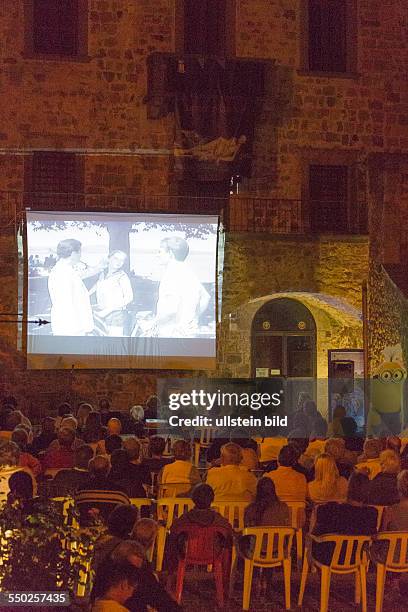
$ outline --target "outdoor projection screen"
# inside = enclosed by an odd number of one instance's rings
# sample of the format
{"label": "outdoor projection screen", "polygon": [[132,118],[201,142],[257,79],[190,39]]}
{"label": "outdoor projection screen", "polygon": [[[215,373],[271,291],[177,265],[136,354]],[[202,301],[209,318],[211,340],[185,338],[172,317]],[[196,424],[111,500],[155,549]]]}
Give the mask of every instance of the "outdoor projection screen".
{"label": "outdoor projection screen", "polygon": [[216,285],[218,216],[145,214],[51,212],[27,212],[28,290],[28,318],[32,320],[40,318],[48,320],[52,324],[41,326],[27,324],[27,367],[38,369],[73,368],[125,368],[214,369],[216,353]]}

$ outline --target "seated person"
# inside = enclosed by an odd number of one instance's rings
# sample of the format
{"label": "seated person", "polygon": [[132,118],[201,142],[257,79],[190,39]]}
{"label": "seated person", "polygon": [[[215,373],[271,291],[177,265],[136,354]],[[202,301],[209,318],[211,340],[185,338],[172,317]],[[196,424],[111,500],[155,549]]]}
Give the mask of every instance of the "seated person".
{"label": "seated person", "polygon": [[93,568],[96,570],[102,562],[109,558],[112,552],[117,545],[124,540],[131,539],[131,535],[136,523],[138,516],[138,511],[136,507],[132,505],[118,505],[112,510],[107,519],[107,532],[100,536],[95,542],[94,551]]}
{"label": "seated person", "polygon": [[341,438],[331,438],[326,441],[323,452],[333,457],[340,475],[341,476],[348,480],[353,470],[353,463],[346,456],[345,441]]}
{"label": "seated person", "polygon": [[211,486],[214,491],[216,501],[226,501],[230,500],[239,501],[252,501],[255,497],[257,481],[255,476],[245,467],[241,465],[242,457],[241,448],[236,444],[230,442],[221,447],[221,467],[214,467],[209,470],[207,474],[207,484]]}
{"label": "seated person", "polygon": [[74,451],[74,468],[60,469],[50,484],[50,489],[54,497],[71,495],[82,487],[87,485],[90,477],[88,470],[88,466],[90,461],[94,455],[92,448],[88,445],[85,444]]}
{"label": "seated person", "polygon": [[306,500],[307,484],[305,476],[294,469],[299,457],[297,449],[290,445],[286,445],[280,450],[278,458],[278,467],[275,471],[268,472],[265,476],[271,479],[275,485],[277,495],[281,501],[300,501],[304,502]]}
{"label": "seated person", "polygon": [[[96,455],[101,455],[110,457],[115,450],[122,449],[123,443],[122,439],[119,435],[113,434],[106,437],[107,438],[101,442],[103,442],[103,446],[98,445],[96,449]],[[104,452],[101,451],[104,450]]]}
{"label": "seated person", "polygon": [[[146,612],[152,608],[158,612],[178,612],[182,609],[167,592],[159,582],[146,562],[145,551],[139,543],[132,540],[126,540],[118,544],[109,558],[114,562],[119,562],[128,561],[138,569],[139,580],[137,591],[131,598],[126,601],[126,606],[130,612]],[[108,559],[108,565],[112,562]]]}
{"label": "seated person", "polygon": [[214,498],[214,490],[207,484],[200,483],[194,487],[192,493],[192,499],[194,503],[194,508],[175,519],[171,527],[170,534],[166,548],[166,565],[170,572],[174,571],[177,566],[177,551],[182,547],[182,543],[179,537],[185,528],[194,525],[198,527],[208,527],[213,526],[218,527],[223,531],[223,536],[218,544],[220,548],[224,548],[231,549],[233,540],[233,530],[229,522],[215,510],[211,508]]}
{"label": "seated person", "polygon": [[334,458],[326,452],[316,458],[315,463],[315,479],[308,483],[307,497],[316,503],[332,501],[342,501],[346,499],[348,486],[347,480],[340,476]]}
{"label": "seated person", "polygon": [[8,482],[9,490],[7,498],[7,503],[12,504],[15,509],[16,518],[22,519],[23,517],[41,509],[42,504],[44,504],[44,500],[34,496],[33,480],[30,474],[24,471],[17,471],[11,475]]}
{"label": "seated person", "polygon": [[290,510],[286,503],[283,502],[277,497],[274,483],[270,478],[262,477],[257,483],[256,496],[254,501],[245,509],[244,520],[245,527],[260,526],[290,526]]}
{"label": "seated person", "polygon": [[398,455],[392,450],[388,449],[383,451],[380,455],[381,472],[374,477],[370,482],[369,489],[369,503],[373,505],[390,505],[397,504],[399,500],[397,485],[397,475],[400,470],[400,460]]}
{"label": "seated person", "polygon": [[98,455],[91,459],[88,465],[89,477],[85,484],[79,487],[78,491],[89,490],[101,490],[110,491],[114,490],[126,493],[125,488],[116,483],[113,490],[112,488],[113,484],[111,479],[108,477],[110,470],[110,463],[109,458],[104,455]]}
{"label": "seated person", "polygon": [[135,436],[129,436],[123,442],[123,448],[127,454],[129,461],[129,468],[131,471],[134,478],[141,481],[146,484],[151,484],[151,475],[141,460],[141,452],[142,446],[140,441]]}
{"label": "seated person", "polygon": [[9,490],[9,480],[13,474],[22,471],[27,472],[32,480],[34,494],[36,495],[37,491],[37,485],[36,480],[29,469],[18,465],[19,461],[20,451],[18,447],[14,442],[4,439],[0,439],[0,503],[6,501]]}
{"label": "seated person", "polygon": [[399,502],[384,509],[382,520],[381,531],[399,531],[408,532],[408,470],[402,470],[397,477],[397,488],[399,496]]}
{"label": "seated person", "polygon": [[57,443],[53,448],[50,447],[46,452],[42,460],[43,470],[51,469],[72,468],[74,465],[74,455],[73,444],[75,437],[75,431],[70,428],[62,428],[58,430]]}
{"label": "seated person", "polygon": [[[113,436],[120,437],[122,430],[122,426],[121,421],[117,418],[110,418],[107,423],[107,437]],[[104,438],[98,442],[96,450],[96,454],[108,454],[108,453],[105,447],[106,442]]]}
{"label": "seated person", "polygon": [[381,467],[379,457],[381,450],[381,442],[377,439],[366,439],[364,443],[363,450],[363,454],[359,456],[357,461],[356,468],[357,470],[366,472],[371,481],[375,476],[381,472]]}
{"label": "seated person", "polygon": [[135,524],[132,532],[130,538],[141,545],[144,549],[147,557],[148,552],[152,549],[156,540],[158,529],[158,523],[154,520],[150,518],[140,518]]}
{"label": "seated person", "polygon": [[141,470],[138,470],[138,466],[131,464],[129,460],[128,453],[123,449],[118,449],[113,451],[110,462],[111,462],[111,467],[108,478],[111,483],[111,488],[115,489],[118,485],[131,498],[135,498],[146,497],[146,493],[143,484],[143,474]]}
{"label": "seated person", "polygon": [[[165,451],[166,442],[164,438],[159,436],[152,436],[149,441],[149,457],[147,457],[142,460],[142,465],[146,471],[149,475],[153,472],[154,474],[158,474],[164,466],[174,461],[174,457],[163,457],[164,449]],[[150,480],[147,484],[151,484]]]}
{"label": "seated person", "polygon": [[[358,535],[372,535],[376,533],[377,527],[377,510],[367,505],[368,501],[369,481],[366,475],[356,472],[351,475],[348,486],[346,503],[331,502],[316,506],[314,526],[312,525],[311,534],[318,536],[327,534]],[[312,543],[312,556],[325,565],[330,564],[334,548],[334,543]]]}
{"label": "seated person", "polygon": [[31,446],[31,450],[34,456],[38,456],[39,453],[46,450],[49,446],[56,438],[55,423],[55,418],[48,416],[42,420],[41,427],[41,431],[39,435],[35,436],[33,442]]}
{"label": "seated person", "polygon": [[181,486],[177,493],[188,492],[192,486],[202,481],[201,480],[198,470],[191,464],[191,447],[189,443],[183,440],[176,440],[173,447],[174,462],[169,464],[165,465],[159,475],[159,485],[183,484],[187,485],[184,490]]}
{"label": "seated person", "polygon": [[20,452],[19,465],[22,467],[27,467],[32,473],[36,477],[38,477],[42,471],[42,467],[40,461],[31,454],[28,450],[28,441],[29,437],[27,431],[21,427],[17,427],[12,433],[11,440],[19,446]]}
{"label": "seated person", "polygon": [[111,563],[101,566],[96,576],[92,594],[92,605],[91,612],[128,612],[129,608],[124,605],[128,599],[132,596],[137,588],[140,577],[135,566],[128,562],[120,563]]}

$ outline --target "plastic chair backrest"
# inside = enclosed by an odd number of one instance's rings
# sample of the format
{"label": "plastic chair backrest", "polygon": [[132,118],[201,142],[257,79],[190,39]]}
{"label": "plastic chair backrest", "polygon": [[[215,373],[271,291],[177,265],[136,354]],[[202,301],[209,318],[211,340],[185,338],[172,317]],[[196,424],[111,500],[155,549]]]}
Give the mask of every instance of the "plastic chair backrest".
{"label": "plastic chair backrest", "polygon": [[375,541],[387,541],[389,544],[387,556],[385,564],[387,568],[403,571],[403,570],[408,571],[408,561],[407,557],[408,545],[408,532],[382,532],[376,535]]}
{"label": "plastic chair backrest", "polygon": [[165,522],[166,528],[169,530],[174,520],[193,508],[194,504],[191,498],[176,498],[173,497],[169,498],[162,498],[157,501],[157,520]]}
{"label": "plastic chair backrest", "polygon": [[136,507],[137,507],[140,513],[141,508],[146,507],[150,508],[153,502],[153,500],[149,498],[130,498],[130,503]]}
{"label": "plastic chair backrest", "polygon": [[204,527],[194,525],[184,527],[177,533],[177,537],[187,536],[185,547],[185,561],[187,564],[206,565],[211,565],[222,555],[224,550],[222,546],[217,546],[217,539],[227,539],[230,535],[227,530],[222,527],[212,525]]}
{"label": "plastic chair backrest", "polygon": [[187,493],[192,487],[191,483],[165,483],[159,485],[158,495],[158,499],[164,498],[175,497],[180,494]]}
{"label": "plastic chair backrest", "polygon": [[290,512],[291,527],[298,529],[303,527],[305,520],[305,513],[306,503],[301,501],[295,502],[287,501],[289,502],[285,502],[289,508]]}
{"label": "plastic chair backrest", "polygon": [[243,536],[255,536],[255,542],[253,550],[252,560],[254,564],[264,565],[273,564],[281,561],[289,557],[291,549],[293,538],[295,532],[292,527],[250,527],[243,530]]}
{"label": "plastic chair backrest", "polygon": [[335,571],[350,570],[359,567],[363,561],[363,556],[365,552],[366,545],[371,541],[371,536],[361,535],[350,535],[328,534],[321,536],[311,536],[315,542],[324,543],[334,543],[334,549],[330,565],[331,569]]}
{"label": "plastic chair backrest", "polygon": [[219,502],[213,502],[211,507],[215,510],[219,512],[230,524],[233,529],[237,531],[242,531],[244,528],[244,518],[245,510],[248,506],[250,502],[248,501],[227,501],[223,502],[221,501]]}

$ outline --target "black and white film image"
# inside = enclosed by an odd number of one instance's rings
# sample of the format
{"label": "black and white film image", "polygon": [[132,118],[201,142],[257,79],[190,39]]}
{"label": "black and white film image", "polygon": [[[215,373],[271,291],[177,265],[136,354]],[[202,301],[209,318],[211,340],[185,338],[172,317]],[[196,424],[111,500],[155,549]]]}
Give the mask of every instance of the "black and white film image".
{"label": "black and white film image", "polygon": [[217,234],[217,222],[189,222],[189,219],[150,215],[145,221],[134,215],[100,215],[94,220],[89,219],[56,217],[52,215],[27,220],[28,266],[28,317],[46,319],[52,323],[41,327],[30,327],[29,334],[33,335],[168,338],[215,338],[215,289]]}

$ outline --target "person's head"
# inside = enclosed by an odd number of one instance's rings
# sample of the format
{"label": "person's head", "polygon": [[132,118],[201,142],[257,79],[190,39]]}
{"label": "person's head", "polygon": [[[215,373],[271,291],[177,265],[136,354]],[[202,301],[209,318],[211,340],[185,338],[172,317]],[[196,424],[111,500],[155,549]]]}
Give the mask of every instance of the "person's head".
{"label": "person's head", "polygon": [[303,436],[308,431],[309,425],[308,419],[304,412],[299,411],[294,414],[293,419],[293,429],[295,429],[303,432]]}
{"label": "person's head", "polygon": [[114,451],[122,448],[122,438],[118,435],[110,435],[106,438],[105,443],[105,447],[106,453],[111,456]]}
{"label": "person's head", "polygon": [[18,465],[20,456],[20,450],[18,446],[14,442],[10,441],[0,438],[0,467],[13,467]]}
{"label": "person's head", "polygon": [[230,443],[224,444],[221,448],[221,452],[220,457],[222,466],[233,465],[239,465],[242,461],[242,451],[241,447],[237,444],[232,442],[228,442]]}
{"label": "person's head", "polygon": [[73,443],[75,439],[75,431],[68,427],[63,427],[59,429],[57,437],[61,448],[67,449],[71,450]]}
{"label": "person's head", "polygon": [[73,239],[66,239],[59,242],[57,246],[57,254],[60,259],[69,260],[76,263],[80,261],[81,254],[81,250],[82,246],[80,241]]}
{"label": "person's head", "polygon": [[60,424],[60,428],[69,428],[76,432],[78,425],[77,419],[74,416],[70,415],[72,416],[67,416],[62,419]]}
{"label": "person's head", "polygon": [[278,462],[279,466],[286,467],[293,467],[297,462],[300,456],[298,448],[292,445],[285,445],[280,449],[278,457]]}
{"label": "person's head", "polygon": [[401,447],[402,443],[401,439],[397,436],[388,436],[386,442],[386,448],[389,449],[393,450],[398,454],[400,454]]}
{"label": "person's head", "polygon": [[46,434],[50,434],[50,435],[55,433],[55,419],[52,417],[48,416],[42,419],[41,428],[42,433]]}
{"label": "person's head", "polygon": [[33,482],[32,478],[29,473],[22,470],[12,474],[8,480],[8,484],[10,491],[10,493],[14,499],[27,500],[32,499],[33,495]]}
{"label": "person's head", "polygon": [[146,556],[146,552],[144,548],[140,543],[133,540],[125,540],[118,544],[115,548],[111,555],[112,561],[120,562],[127,561],[133,565],[137,567],[141,567],[144,561]]}
{"label": "person's head", "polygon": [[357,471],[352,473],[350,477],[348,482],[347,499],[348,502],[353,502],[363,504],[368,504],[369,489],[370,483],[368,476],[365,474]]}
{"label": "person's head", "polygon": [[149,441],[149,447],[150,455],[153,457],[160,457],[162,456],[165,449],[166,442],[164,438],[159,436],[152,436]]}
{"label": "person's head", "polygon": [[106,599],[123,605],[134,593],[137,588],[139,577],[136,567],[131,563],[127,561],[113,562],[110,559],[103,562],[98,566],[92,592],[92,600],[99,599]]}
{"label": "person's head", "polygon": [[182,440],[176,440],[173,445],[173,454],[175,460],[188,461],[191,459],[191,447],[188,441]]}
{"label": "person's head", "polygon": [[142,518],[138,520],[134,526],[132,534],[132,539],[141,544],[147,552],[153,545],[157,536],[158,526],[157,522],[152,519],[148,518]]}
{"label": "person's head", "polygon": [[144,418],[144,410],[143,406],[139,405],[130,406],[129,413],[131,417],[135,422],[140,423]]}
{"label": "person's head", "polygon": [[89,461],[88,468],[91,477],[96,478],[106,478],[109,472],[110,468],[110,464],[109,460],[106,456],[102,455],[97,455]]}
{"label": "person's head", "polygon": [[6,420],[6,430],[8,431],[12,431],[23,422],[23,416],[21,412],[17,410],[15,410],[10,413],[9,414]]}
{"label": "person's head", "polygon": [[352,437],[356,435],[357,429],[357,424],[355,420],[351,417],[344,417],[340,419],[340,423],[343,431],[343,435],[346,437]]}
{"label": "person's head", "polygon": [[108,434],[111,435],[120,435],[120,434],[122,430],[122,426],[121,421],[117,418],[110,418],[107,424]]}
{"label": "person's head", "polygon": [[379,460],[382,472],[390,474],[397,474],[400,470],[400,459],[398,455],[392,449],[388,449],[381,452]]}
{"label": "person's head", "polygon": [[343,418],[346,417],[346,410],[344,406],[339,405],[337,406],[336,406],[333,412],[333,420],[335,419],[339,419],[338,420]]}
{"label": "person's head", "polygon": [[177,261],[184,261],[187,257],[189,253],[189,248],[188,244],[186,240],[182,238],[174,236],[163,239],[160,243],[160,253],[162,260],[167,261],[170,259],[173,259]]}
{"label": "person's head", "polygon": [[329,455],[333,457],[335,461],[341,460],[344,456],[345,452],[345,441],[341,438],[331,438],[326,441],[324,448],[324,452]]}
{"label": "person's head", "polygon": [[69,403],[68,402],[64,402],[60,404],[59,404],[57,408],[57,412],[58,416],[63,417],[66,415],[70,415],[71,413],[71,407]]}
{"label": "person's head", "polygon": [[26,450],[28,444],[29,436],[27,432],[24,428],[20,427],[17,427],[12,433],[11,438],[12,442],[14,442],[19,447],[20,451],[25,451],[25,448]]}
{"label": "person's head", "polygon": [[193,501],[196,508],[201,509],[208,509],[211,505],[214,500],[214,492],[211,486],[207,484],[201,483],[194,486],[191,496]]}
{"label": "person's head", "polygon": [[129,458],[127,452],[123,449],[120,448],[113,451],[110,458],[112,472],[120,476],[126,477],[129,469]]}
{"label": "person's head", "polygon": [[108,259],[108,269],[110,273],[116,272],[122,269],[127,259],[127,255],[123,251],[115,250],[110,253]]}
{"label": "person's head", "polygon": [[90,412],[88,416],[86,418],[85,425],[85,429],[89,431],[98,431],[98,434],[99,433],[101,426],[101,415],[97,412]]}
{"label": "person's head", "polygon": [[405,500],[408,499],[408,470],[403,470],[398,474],[397,479],[397,485],[399,496],[401,500]]}
{"label": "person's head", "polygon": [[78,406],[77,415],[78,426],[82,428],[83,426],[84,428],[87,418],[92,411],[92,407],[89,403],[81,402],[82,403]]}
{"label": "person's head", "polygon": [[77,448],[74,452],[74,466],[79,469],[87,470],[90,460],[93,458],[94,454],[92,447],[88,445],[84,444]]}
{"label": "person's head", "polygon": [[109,534],[116,537],[124,539],[129,538],[138,517],[138,511],[136,506],[124,504],[121,504],[116,506],[112,512],[109,515],[107,522],[107,526]]}
{"label": "person's head", "polygon": [[108,399],[104,398],[99,401],[99,408],[100,412],[105,413],[110,411],[110,402]]}
{"label": "person's head", "polygon": [[123,442],[123,447],[127,454],[129,461],[134,462],[138,461],[140,456],[141,446],[139,441],[136,437],[132,436],[127,438]]}
{"label": "person's head", "polygon": [[273,504],[279,501],[279,499],[276,493],[275,485],[271,478],[263,477],[258,480],[257,485],[256,492],[256,496],[255,503],[266,505]]}
{"label": "person's head", "polygon": [[327,430],[328,428],[326,420],[322,418],[317,418],[313,421],[312,430],[310,436],[311,439],[316,438],[325,438],[327,434]]}
{"label": "person's head", "polygon": [[315,402],[312,400],[308,400],[304,402],[303,410],[304,414],[309,418],[315,417],[318,413],[317,407]]}
{"label": "person's head", "polygon": [[363,450],[364,455],[366,459],[371,459],[378,458],[381,451],[381,442],[377,439],[370,439],[370,438],[365,440]]}
{"label": "person's head", "polygon": [[323,496],[328,496],[335,493],[336,485],[339,476],[339,472],[334,459],[332,456],[326,453],[323,453],[315,458],[315,481],[320,484],[321,491]]}
{"label": "person's head", "polygon": [[305,452],[309,444],[309,439],[295,434],[297,434],[296,430],[292,431],[289,438],[288,439],[288,444],[296,447],[299,451],[299,457]]}

